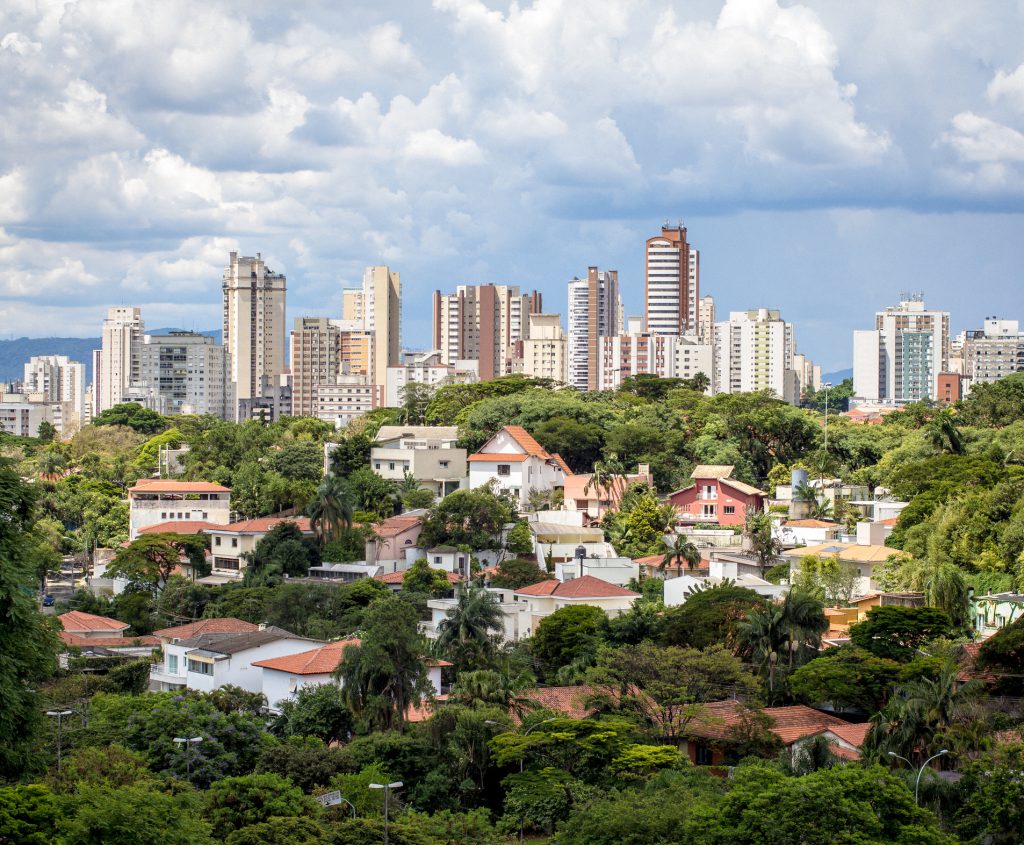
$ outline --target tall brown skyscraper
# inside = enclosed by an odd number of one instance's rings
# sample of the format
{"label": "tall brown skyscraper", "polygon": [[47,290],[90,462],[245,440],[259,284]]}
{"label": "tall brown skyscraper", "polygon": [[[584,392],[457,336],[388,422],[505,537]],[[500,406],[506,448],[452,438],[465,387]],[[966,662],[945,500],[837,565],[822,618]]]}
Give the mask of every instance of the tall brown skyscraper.
{"label": "tall brown skyscraper", "polygon": [[680,224],[675,228],[663,225],[661,235],[646,240],[645,305],[646,329],[649,333],[677,335],[698,333],[699,273],[699,252],[687,242],[687,229]]}

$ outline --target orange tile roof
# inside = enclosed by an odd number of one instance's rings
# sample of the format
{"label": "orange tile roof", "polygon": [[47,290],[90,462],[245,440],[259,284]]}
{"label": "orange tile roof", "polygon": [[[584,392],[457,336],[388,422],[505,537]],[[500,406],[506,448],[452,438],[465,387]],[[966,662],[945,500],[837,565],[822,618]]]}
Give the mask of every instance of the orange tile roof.
{"label": "orange tile roof", "polygon": [[86,631],[92,632],[99,631],[123,631],[131,626],[127,623],[105,617],[73,610],[62,614],[58,617],[64,631],[71,633]]}
{"label": "orange tile roof", "polygon": [[129,648],[148,646],[155,648],[161,646],[161,641],[155,637],[151,636],[129,637],[84,637],[62,630],[59,634],[62,641],[69,646],[106,648],[106,649]]}
{"label": "orange tile roof", "polygon": [[877,521],[877,524],[888,526],[896,526],[899,520],[899,516]]}
{"label": "orange tile roof", "polygon": [[373,526],[374,531],[378,537],[385,538],[396,536],[409,530],[423,523],[419,517],[399,516],[390,517],[382,522]]}
{"label": "orange tile roof", "polygon": [[[801,739],[828,730],[853,745],[860,745],[870,725],[854,725],[836,717],[802,705],[784,707],[765,708],[762,712],[772,719],[771,731],[776,734],[785,745],[789,745]],[[739,723],[743,705],[738,701],[724,700],[703,705],[702,713],[687,726],[687,732],[692,736],[720,740],[728,737],[730,727]]]}
{"label": "orange tile roof", "polygon": [[585,575],[568,581],[548,580],[513,591],[516,595],[539,596],[545,596],[552,595],[561,598],[593,598],[638,597],[639,594],[590,575]]}
{"label": "orange tile roof", "polygon": [[834,528],[839,527],[839,523],[832,521],[826,521],[814,519],[799,519],[797,520],[790,520],[785,522],[783,527],[818,528]]}
{"label": "orange tile roof", "polygon": [[205,634],[236,633],[247,633],[259,630],[258,625],[239,619],[231,617],[204,619],[178,626],[158,630],[153,633],[162,638],[182,640]]}
{"label": "orange tile roof", "polygon": [[514,426],[506,426],[502,429],[509,434],[526,453],[544,459],[552,457],[535,439],[524,427]]}
{"label": "orange tile roof", "polygon": [[193,535],[208,530],[225,528],[226,526],[206,521],[174,520],[159,523],[139,529],[139,534],[166,533],[172,533]]}
{"label": "orange tile roof", "polygon": [[266,517],[235,522],[227,525],[214,525],[211,530],[215,530],[224,533],[266,533],[281,523],[289,522],[294,523],[302,532],[311,532],[310,518],[302,516],[292,517]]}
{"label": "orange tile roof", "polygon": [[436,709],[437,704],[442,704],[448,700],[448,696],[443,694],[432,697],[434,699],[425,699],[418,703],[410,706],[406,713],[406,721],[413,723],[425,721],[433,715]]}
{"label": "orange tile roof", "polygon": [[557,453],[553,453],[551,457],[558,465],[562,470],[564,475],[569,476],[573,475],[573,473],[561,456]]}
{"label": "orange tile roof", "polygon": [[362,642],[357,638],[350,638],[330,643],[308,651],[259,661],[254,661],[252,665],[296,675],[331,674],[339,666],[345,650],[350,646],[358,646]]}
{"label": "orange tile roof", "polygon": [[524,690],[521,696],[534,702],[540,707],[549,710],[555,711],[573,719],[583,719],[596,712],[596,708],[586,706],[586,701],[598,692],[598,688],[592,685],[585,684],[576,686],[538,687]]}
{"label": "orange tile roof", "polygon": [[129,488],[129,492],[163,492],[176,493],[231,492],[230,488],[212,482],[198,481],[194,482],[159,479],[139,479],[133,487]]}

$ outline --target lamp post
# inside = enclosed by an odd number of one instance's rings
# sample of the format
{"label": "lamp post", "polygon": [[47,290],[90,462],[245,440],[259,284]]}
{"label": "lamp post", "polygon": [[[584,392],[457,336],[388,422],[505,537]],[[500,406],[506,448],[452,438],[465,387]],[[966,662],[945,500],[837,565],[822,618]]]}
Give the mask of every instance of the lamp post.
{"label": "lamp post", "polygon": [[[554,716],[543,720],[532,725],[521,734],[523,737],[528,736],[530,732],[544,724],[564,717]],[[519,838],[521,844],[524,840],[524,836],[525,814],[521,814],[521,820]],[[493,720],[485,720],[485,724],[493,726],[505,727],[502,724]],[[524,757],[520,757],[520,774],[524,773]]]}
{"label": "lamp post", "polygon": [[[919,804],[919,787],[922,774],[925,769],[931,761],[950,752],[946,749],[941,749],[941,751],[925,760],[918,770],[915,782],[915,788],[914,792],[915,800],[915,804]],[[906,758],[891,751],[887,754],[905,762],[910,766],[913,771],[914,768],[912,762]]]}
{"label": "lamp post", "polygon": [[384,789],[384,821],[385,827],[384,844],[388,845],[389,841],[389,796],[391,790],[401,788],[404,782],[399,781],[386,784],[369,783],[369,789]]}
{"label": "lamp post", "polygon": [[64,717],[73,715],[74,710],[47,710],[46,715],[57,718],[57,762],[58,774],[61,770],[62,750],[62,721]]}
{"label": "lamp post", "polygon": [[190,782],[192,756],[191,751],[192,746],[197,745],[204,740],[200,735],[193,737],[174,737],[173,742],[180,747],[184,747],[186,755],[186,777]]}

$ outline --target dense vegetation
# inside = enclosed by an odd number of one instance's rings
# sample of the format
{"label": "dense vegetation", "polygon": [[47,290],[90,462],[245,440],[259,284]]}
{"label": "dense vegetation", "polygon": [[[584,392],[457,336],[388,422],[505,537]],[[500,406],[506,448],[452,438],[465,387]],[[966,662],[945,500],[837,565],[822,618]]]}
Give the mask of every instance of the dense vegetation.
{"label": "dense vegetation", "polygon": [[[205,418],[163,418],[134,406],[117,407],[69,440],[6,437],[0,479],[0,779],[0,843],[362,843],[382,839],[382,800],[369,783],[405,782],[392,799],[391,842],[498,842],[523,831],[562,843],[931,843],[1020,840],[1020,711],[990,693],[1019,694],[1024,658],[1019,623],[988,641],[977,660],[988,681],[966,681],[961,663],[968,630],[967,591],[1019,587],[1024,559],[1024,376],[984,386],[952,411],[914,405],[871,426],[831,417],[825,453],[818,396],[796,409],[762,394],[705,396],[692,384],[640,378],[611,394],[581,394],[515,376],[484,384],[411,391],[403,408],[373,413],[341,433],[310,418],[236,424]],[[852,628],[850,644],[821,651],[828,624],[822,604],[842,593],[836,575],[819,566],[777,606],[732,584],[698,592],[679,608],[664,609],[656,578],[638,585],[644,597],[615,620],[595,608],[567,607],[542,620],[531,639],[512,645],[502,642],[500,617],[485,591],[467,589],[431,644],[418,633],[427,597],[448,591],[425,566],[412,569],[398,595],[372,580],[336,588],[287,581],[321,560],[358,560],[376,521],[423,502],[414,489],[381,481],[366,465],[376,426],[399,421],[457,425],[467,448],[476,448],[503,425],[522,424],[576,470],[610,478],[650,464],[657,488],[633,487],[603,528],[621,553],[664,555],[668,573],[688,565],[688,550],[666,548],[663,535],[673,516],[658,496],[682,486],[697,463],[732,463],[735,477],[771,489],[796,467],[891,491],[910,501],[889,543],[908,554],[892,560],[885,576],[890,587],[924,591],[924,608],[879,608]],[[183,476],[228,484],[241,516],[308,512],[317,530],[315,542],[285,524],[260,543],[243,584],[206,588],[171,574],[170,559],[202,556],[193,538],[162,534],[119,548],[116,565],[133,586],[113,600],[78,591],[67,606],[123,619],[135,635],[203,616],[232,616],[323,639],[360,635],[338,669],[345,686],[305,689],[268,723],[261,696],[234,689],[182,696],[144,693],[148,661],[72,659],[66,671],[57,668],[58,640],[34,597],[42,574],[98,546],[117,548],[127,539],[126,488],[155,470],[160,446],[183,446]],[[457,492],[430,510],[424,528],[428,540],[502,555],[495,582],[517,587],[545,578],[525,547],[513,503],[493,490]],[[872,723],[861,763],[845,763],[826,744],[814,743],[796,755],[780,750],[760,708],[796,702],[829,707]],[[678,746],[706,701],[742,696],[750,710],[719,744],[734,774],[727,780],[692,765]],[[537,707],[531,688],[578,683],[586,718],[574,719]],[[429,693],[423,671],[426,656],[447,659],[448,703],[410,721],[411,708]],[[920,808],[913,803],[913,773],[893,753],[918,764],[944,748],[942,766],[963,774],[958,784],[924,776]],[[310,796],[337,788],[355,807],[321,808]],[[175,736],[203,736],[199,749],[173,743]],[[856,521],[854,508],[839,501],[834,517]],[[325,476],[323,444],[337,442]],[[774,561],[771,543],[764,544],[765,570]],[[71,710],[59,725],[47,710]],[[747,526],[755,548],[761,526]]]}

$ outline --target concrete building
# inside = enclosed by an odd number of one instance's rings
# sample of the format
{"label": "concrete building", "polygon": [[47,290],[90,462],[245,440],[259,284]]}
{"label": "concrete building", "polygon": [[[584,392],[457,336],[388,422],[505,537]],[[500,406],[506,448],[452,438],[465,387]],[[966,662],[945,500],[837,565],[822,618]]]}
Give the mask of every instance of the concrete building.
{"label": "concrete building", "polygon": [[61,435],[69,436],[81,426],[88,423],[90,419],[87,409],[85,375],[85,367],[83,363],[70,360],[67,356],[46,355],[31,357],[24,367],[23,389],[26,394],[41,394],[47,403],[58,403],[68,407],[62,415]]}
{"label": "concrete building", "polygon": [[516,352],[513,362],[513,371],[537,378],[548,378],[559,384],[566,384],[567,378],[568,342],[560,322],[560,314],[530,314],[528,322],[529,328],[527,337],[516,343]]}
{"label": "concrete building", "polygon": [[237,417],[239,421],[254,419],[269,423],[291,414],[291,373],[284,373],[273,379],[266,376],[261,377],[258,395],[242,400],[236,400],[237,410]]}
{"label": "concrete building", "polygon": [[[526,628],[530,623],[528,604],[524,602],[516,602],[513,590],[486,586],[486,591],[492,595],[502,614],[502,640],[508,643],[517,642],[523,636],[527,635],[520,630],[521,623]],[[427,607],[431,614],[431,620],[421,623],[421,631],[429,640],[437,639],[441,624],[458,606],[458,591],[455,596],[448,598],[428,599]]]}
{"label": "concrete building", "polygon": [[292,382],[291,397],[292,401],[291,416],[315,416],[317,412],[317,391],[320,386],[335,384],[339,373],[341,354],[341,331],[329,319],[320,317],[301,317],[296,319],[290,337],[290,366]]}
{"label": "concrete building", "polygon": [[316,393],[316,418],[333,423],[338,428],[343,427],[357,417],[384,406],[384,386],[372,383],[369,376],[342,374],[337,375],[335,383],[318,385]]}
{"label": "concrete building", "polygon": [[98,403],[92,408],[95,415],[122,402],[124,394],[130,384],[138,378],[137,346],[144,333],[144,322],[139,308],[129,307],[109,308],[107,317],[103,323],[101,335],[100,365],[94,372],[94,384],[98,384]]}
{"label": "concrete building", "polygon": [[601,338],[601,352],[599,362],[598,390],[616,390],[624,380],[631,376],[643,373],[656,375],[665,378],[679,378],[690,379],[701,373],[707,376],[709,385],[707,390],[709,394],[715,392],[715,383],[714,349],[712,345],[700,343],[696,336],[637,334]]}
{"label": "concrete building", "polygon": [[713,297],[709,295],[705,295],[700,297],[698,304],[698,338],[701,343],[713,345],[715,336],[716,311]]}
{"label": "concrete building", "polygon": [[216,343],[215,338],[188,331],[173,331],[166,335],[145,335],[136,345],[137,374],[122,396],[127,401],[134,401],[165,415],[187,414],[210,415],[226,420],[235,418],[234,386],[230,380],[230,367],[226,347]]}
{"label": "concrete building", "polygon": [[763,511],[767,494],[757,488],[730,477],[735,467],[731,465],[697,465],[691,475],[693,483],[668,495],[669,502],[678,508],[680,522],[713,523],[725,526],[743,526],[747,510]]}
{"label": "concrete building", "polygon": [[372,335],[372,356],[370,373],[373,384],[381,388],[385,385],[387,368],[400,365],[401,293],[400,274],[384,265],[366,267],[363,278],[363,293],[361,305],[364,331]]}
{"label": "concrete building", "polygon": [[404,362],[398,366],[388,367],[385,388],[385,403],[387,407],[401,407],[403,391],[408,384],[421,384],[432,388],[436,388],[451,384],[464,384],[473,383],[479,380],[478,370],[479,360],[459,361],[452,364],[442,364],[440,350],[434,350],[426,352],[406,353]]}
{"label": "concrete building", "polygon": [[144,528],[173,521],[189,521],[228,525],[230,521],[230,507],[231,489],[211,482],[195,482],[155,479],[141,479],[128,491],[130,540],[136,539]]}
{"label": "concrete building", "polygon": [[370,454],[370,466],[380,477],[400,483],[409,474],[416,480],[420,488],[430,490],[436,497],[441,498],[468,484],[467,471],[467,450],[457,447],[458,429],[454,426],[382,426],[379,430]]}
{"label": "concrete building", "polygon": [[665,223],[660,235],[646,240],[645,300],[646,304],[646,325],[648,333],[674,335],[699,334],[699,252],[687,242],[687,229],[680,224],[674,228]]}
{"label": "concrete building", "polygon": [[779,398],[792,404],[799,403],[800,378],[795,369],[796,346],[793,325],[782,320],[779,310],[762,308],[730,313],[729,320],[717,323],[715,333],[715,358],[717,366],[716,387],[718,392],[731,393],[770,390]]}
{"label": "concrete building", "polygon": [[310,537],[314,534],[308,517],[268,517],[245,520],[215,527],[208,526],[202,529],[202,533],[209,536],[212,568],[213,575],[220,576],[224,580],[241,578],[248,566],[247,557],[254,551],[257,544],[274,528],[283,523],[290,523],[296,526],[301,533]]}
{"label": "concrete building", "polygon": [[793,367],[797,381],[797,397],[802,397],[805,392],[812,388],[816,391],[821,389],[822,382],[821,367],[815,364],[803,354],[797,353],[793,357]]}
{"label": "concrete building", "polygon": [[900,404],[935,399],[937,395],[937,380],[940,373],[948,371],[949,337],[949,312],[926,309],[922,293],[902,294],[900,304],[876,313],[875,329],[855,331],[853,341],[853,386],[856,399]]}
{"label": "concrete building", "polygon": [[973,384],[993,382],[1013,373],[1024,372],[1024,335],[1017,320],[1003,320],[995,318],[985,318],[982,329],[965,332],[962,349],[963,363],[963,375]]}
{"label": "concrete building", "polygon": [[520,511],[529,510],[530,492],[549,493],[558,488],[564,487],[564,479],[573,473],[559,456],[550,454],[521,426],[506,426],[489,440],[470,458],[469,486],[474,489],[487,484],[493,480],[501,490],[508,490],[518,501]]}
{"label": "concrete building", "polygon": [[597,390],[599,379],[599,361],[601,346],[601,338],[623,333],[623,307],[619,293],[618,272],[613,270],[601,271],[597,266],[590,266],[585,279],[575,278],[568,283],[568,384],[582,391]]}
{"label": "concrete building", "polygon": [[529,622],[520,626],[520,636],[531,636],[542,619],[564,607],[575,606],[589,606],[601,608],[609,617],[616,617],[629,610],[640,595],[632,591],[587,574],[564,582],[553,579],[524,587],[514,592],[515,600],[526,604]]}
{"label": "concrete building", "polygon": [[445,365],[467,360],[479,361],[478,372],[480,380],[486,381],[511,373],[516,341],[523,340],[529,330],[528,315],[542,313],[542,297],[535,291],[527,295],[520,294],[518,286],[486,284],[458,286],[454,294],[442,295],[440,291],[434,292],[433,327],[433,348],[441,351],[441,362]]}
{"label": "concrete building", "polygon": [[231,252],[228,265],[224,272],[222,285],[223,331],[222,338],[230,359],[230,380],[234,383],[236,401],[249,400],[262,395],[263,378],[271,385],[286,369],[285,309],[286,305],[286,277],[269,269],[258,252],[255,257],[240,257],[237,252]]}
{"label": "concrete building", "polygon": [[45,421],[57,427],[60,421],[59,404],[33,400],[33,395],[21,393],[4,394],[0,402],[0,430],[13,435],[25,437],[37,437],[39,426]]}

